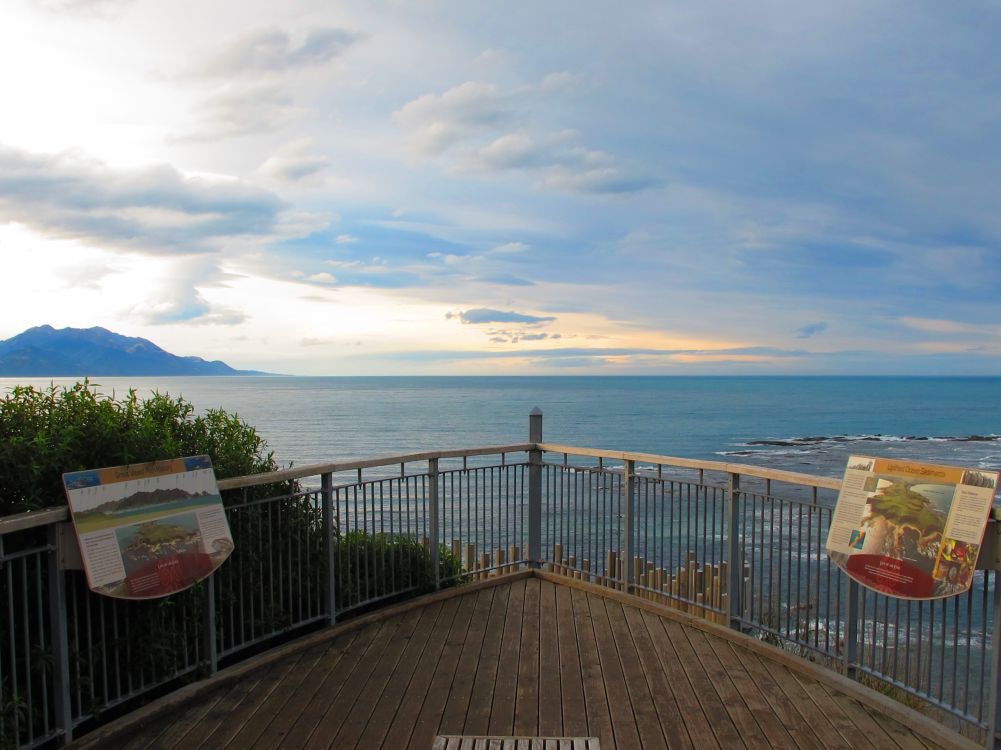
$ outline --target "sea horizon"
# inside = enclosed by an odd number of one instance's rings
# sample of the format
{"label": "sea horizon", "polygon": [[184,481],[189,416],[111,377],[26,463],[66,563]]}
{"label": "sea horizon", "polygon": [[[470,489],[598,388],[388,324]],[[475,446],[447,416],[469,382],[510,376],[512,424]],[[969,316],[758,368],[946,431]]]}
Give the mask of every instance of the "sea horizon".
{"label": "sea horizon", "polygon": [[[253,425],[283,465],[388,456],[425,451],[525,442],[528,436],[528,413],[537,406],[543,410],[544,440],[570,445],[710,460],[724,460],[839,477],[849,453],[872,454],[1001,470],[1001,425],[997,416],[1001,402],[1001,376],[773,375],[422,375],[94,377],[88,380],[99,391],[120,397],[133,387],[143,397],[157,391],[190,401],[198,412],[221,407]],[[39,387],[71,385],[80,378],[0,378],[0,393],[19,383]]]}

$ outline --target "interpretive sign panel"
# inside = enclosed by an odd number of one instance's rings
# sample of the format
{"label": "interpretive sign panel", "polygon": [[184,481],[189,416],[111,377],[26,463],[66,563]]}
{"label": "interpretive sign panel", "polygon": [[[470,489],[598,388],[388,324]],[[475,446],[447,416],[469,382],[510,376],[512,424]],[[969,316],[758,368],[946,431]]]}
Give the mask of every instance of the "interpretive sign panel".
{"label": "interpretive sign panel", "polygon": [[894,459],[852,456],[849,460],[828,535],[827,550],[832,560],[857,581],[870,588],[899,598],[930,599],[956,595],[969,590],[999,478],[996,472],[926,464]]}
{"label": "interpretive sign panel", "polygon": [[63,474],[63,480],[89,586],[96,593],[126,599],[145,599],[162,597],[186,588],[211,574],[233,551],[233,542],[209,456],[192,457]]}

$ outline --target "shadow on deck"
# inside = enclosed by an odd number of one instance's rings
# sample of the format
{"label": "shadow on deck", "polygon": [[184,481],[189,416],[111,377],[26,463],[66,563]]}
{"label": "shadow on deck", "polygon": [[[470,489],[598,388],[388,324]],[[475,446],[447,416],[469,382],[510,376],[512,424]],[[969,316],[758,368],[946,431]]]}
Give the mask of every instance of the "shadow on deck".
{"label": "shadow on deck", "polygon": [[739,634],[618,593],[546,574],[524,572],[428,596],[324,631],[193,684],[79,740],[73,747],[160,748],[419,748],[429,750],[436,735],[597,736],[603,748],[857,748],[915,750],[976,746],[910,709],[807,662]]}

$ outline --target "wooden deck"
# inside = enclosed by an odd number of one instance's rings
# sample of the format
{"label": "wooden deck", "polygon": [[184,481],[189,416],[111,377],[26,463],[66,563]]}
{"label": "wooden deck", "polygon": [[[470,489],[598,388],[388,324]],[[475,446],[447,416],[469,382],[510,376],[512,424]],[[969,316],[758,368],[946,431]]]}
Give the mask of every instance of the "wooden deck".
{"label": "wooden deck", "polygon": [[77,747],[156,748],[415,748],[430,750],[435,735],[598,736],[602,750],[642,748],[852,748],[918,750],[971,745],[943,730],[928,730],[928,719],[909,720],[908,709],[889,709],[897,721],[872,708],[888,699],[836,680],[820,679],[788,662],[792,658],[745,638],[584,584],[565,585],[549,577],[522,575],[486,585],[478,584],[399,607],[387,615],[371,616],[241,665],[182,691],[75,742]]}

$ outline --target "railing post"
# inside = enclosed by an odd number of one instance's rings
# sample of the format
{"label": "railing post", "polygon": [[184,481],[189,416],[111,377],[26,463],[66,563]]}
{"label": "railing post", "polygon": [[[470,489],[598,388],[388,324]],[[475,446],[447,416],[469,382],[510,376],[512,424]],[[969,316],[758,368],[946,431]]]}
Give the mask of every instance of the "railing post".
{"label": "railing post", "polygon": [[633,562],[635,545],[634,511],[635,499],[635,460],[625,460],[624,465],[623,492],[623,509],[624,539],[623,560],[624,592],[632,593],[634,582],[634,566]]}
{"label": "railing post", "polygon": [[536,446],[529,453],[528,523],[528,552],[527,556],[530,568],[540,568],[542,564],[541,535],[542,477],[542,451],[536,447],[543,441],[543,413],[537,405],[531,411],[529,417],[529,442]]}
{"label": "railing post", "polygon": [[741,534],[739,504],[740,484],[740,474],[729,473],[727,488],[727,517],[726,536],[728,568],[727,614],[729,627],[739,631],[742,626],[741,620],[743,613],[742,591],[743,587],[743,565],[740,556],[740,542]]}
{"label": "railing post", "polygon": [[321,473],[321,504],[322,522],[324,533],[324,551],[326,584],[324,595],[324,605],[328,625],[333,625],[336,621],[336,580],[333,508],[333,477],[331,472]]}
{"label": "railing post", "polygon": [[50,641],[52,648],[54,715],[55,726],[62,731],[61,744],[67,744],[73,740],[73,723],[72,719],[68,637],[68,624],[66,598],[66,574],[60,563],[59,524],[50,524],[48,528],[48,540],[50,549],[48,555]]}
{"label": "railing post", "polygon": [[849,576],[847,593],[848,601],[846,623],[844,660],[845,664],[845,675],[854,679],[857,675],[859,636],[859,598],[861,591],[861,585]]}
{"label": "railing post", "polygon": [[204,628],[203,632],[204,646],[209,673],[214,675],[218,670],[217,628],[216,619],[216,599],[215,590],[216,574],[213,573],[207,577],[205,590],[206,594]]}
{"label": "railing post", "polygon": [[428,463],[429,485],[428,502],[429,506],[428,521],[430,527],[431,563],[434,574],[435,588],[440,588],[440,574],[439,503],[439,458],[429,458]]}
{"label": "railing post", "polygon": [[985,744],[987,748],[1001,748],[1001,743],[998,736],[1001,720],[1001,594],[998,590],[999,577],[1001,573],[997,560],[999,547],[997,545],[1001,544],[1001,521],[989,523],[986,534],[994,534],[993,545],[987,545],[987,549],[995,549],[995,560],[989,571],[984,574],[993,576],[993,583],[990,587],[993,597],[993,611],[989,694],[987,732]]}

